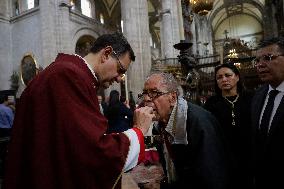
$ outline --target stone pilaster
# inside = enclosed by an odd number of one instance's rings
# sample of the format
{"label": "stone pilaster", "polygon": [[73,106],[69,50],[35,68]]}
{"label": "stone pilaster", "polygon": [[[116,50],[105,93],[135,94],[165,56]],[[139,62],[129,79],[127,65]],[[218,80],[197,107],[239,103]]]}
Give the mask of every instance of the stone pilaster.
{"label": "stone pilaster", "polygon": [[13,70],[13,65],[11,59],[12,52],[11,49],[11,40],[10,27],[8,21],[4,20],[0,17],[0,34],[1,38],[0,57],[0,90],[5,90],[10,89],[10,82],[9,80]]}
{"label": "stone pilaster", "polygon": [[275,17],[275,7],[273,6],[273,2],[270,0],[265,0],[265,3],[263,17],[263,24],[264,24],[263,28],[264,32],[264,36],[269,37],[277,36],[277,25]]}
{"label": "stone pilaster", "polygon": [[57,18],[55,9],[58,9],[58,2],[53,0],[43,0],[45,1],[40,1],[40,19],[41,27],[40,32],[41,30],[42,44],[42,58],[43,62],[38,64],[45,66],[44,67],[48,66],[51,62],[53,62],[55,58],[57,53],[56,34],[57,34],[56,29],[56,20]]}
{"label": "stone pilaster", "polygon": [[[56,9],[57,20],[57,31],[58,33],[57,38],[58,52],[70,53],[74,53],[76,49],[72,49],[70,39],[71,39],[70,28],[69,9],[72,7],[65,6],[61,6]],[[65,0],[63,1],[61,0],[60,3],[64,2],[65,4],[70,5],[69,0]]]}
{"label": "stone pilaster", "polygon": [[7,2],[10,2],[5,0],[3,1],[4,0],[0,1],[0,16],[7,17],[9,17],[9,14],[10,6],[8,5],[12,4]]}
{"label": "stone pilaster", "polygon": [[5,0],[6,1],[1,0],[3,1],[0,1],[0,34],[1,38],[0,57],[0,90],[5,90],[10,89],[10,82],[9,80],[13,70],[13,65],[11,59],[11,53],[12,55],[11,46],[11,37],[9,21],[9,1]]}

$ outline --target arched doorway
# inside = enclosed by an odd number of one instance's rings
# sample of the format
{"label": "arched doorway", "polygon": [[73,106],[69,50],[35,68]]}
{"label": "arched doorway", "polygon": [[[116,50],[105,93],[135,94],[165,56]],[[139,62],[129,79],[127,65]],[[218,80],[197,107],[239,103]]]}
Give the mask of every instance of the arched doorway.
{"label": "arched doorway", "polygon": [[83,57],[87,55],[89,53],[92,46],[92,45],[96,39],[93,37],[89,35],[85,35],[81,37],[80,37],[77,42],[76,44],[75,53]]}

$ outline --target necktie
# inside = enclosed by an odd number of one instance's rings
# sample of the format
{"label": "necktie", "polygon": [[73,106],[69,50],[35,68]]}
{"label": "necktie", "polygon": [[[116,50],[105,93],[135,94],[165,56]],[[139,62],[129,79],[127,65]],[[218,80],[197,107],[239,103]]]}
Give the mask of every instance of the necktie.
{"label": "necktie", "polygon": [[263,114],[261,121],[260,127],[260,131],[261,135],[265,138],[267,136],[269,129],[269,122],[271,117],[272,109],[273,111],[274,102],[276,95],[280,92],[277,90],[272,90],[269,92],[269,96],[268,101]]}

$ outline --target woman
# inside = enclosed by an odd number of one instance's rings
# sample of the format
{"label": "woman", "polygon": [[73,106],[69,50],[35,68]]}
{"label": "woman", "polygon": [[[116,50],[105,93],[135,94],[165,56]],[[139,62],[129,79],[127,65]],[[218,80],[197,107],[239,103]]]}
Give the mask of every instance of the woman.
{"label": "woman", "polygon": [[242,84],[239,71],[235,65],[226,63],[220,65],[215,68],[215,91],[216,95],[209,98],[206,102],[204,107],[212,113],[219,121],[225,137],[226,142],[232,158],[232,188],[242,188],[251,186],[250,169],[251,146],[250,139],[250,105],[253,94],[245,91]]}
{"label": "woman", "polygon": [[107,117],[109,125],[108,132],[109,133],[118,132],[122,132],[132,127],[133,116],[133,112],[128,105],[128,108],[127,105],[121,102],[119,96],[120,96],[118,91],[114,90],[113,89],[110,93],[109,102],[105,112],[105,116]]}

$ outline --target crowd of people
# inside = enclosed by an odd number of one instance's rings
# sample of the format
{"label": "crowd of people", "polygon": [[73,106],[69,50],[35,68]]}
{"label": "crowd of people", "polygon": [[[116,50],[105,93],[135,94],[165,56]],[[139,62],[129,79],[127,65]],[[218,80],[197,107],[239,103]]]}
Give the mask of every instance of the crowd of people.
{"label": "crowd of people", "polygon": [[101,35],[93,45],[89,53],[84,58],[77,55],[59,54],[53,62],[30,82],[18,101],[14,119],[12,109],[3,103],[0,110],[0,129],[12,129],[11,138],[5,163],[5,173],[2,189],[29,188],[39,189],[72,188],[85,188],[116,189],[121,188],[121,177],[125,172],[132,173],[144,160],[146,154],[144,135],[149,136],[158,157],[146,166],[153,164],[162,166],[159,173],[148,171],[147,176],[152,175],[151,181],[136,184],[142,188],[156,188],[150,182],[158,182],[159,189],[178,189],[182,188],[205,189],[235,189],[239,188],[262,189],[267,188],[274,189],[283,187],[284,152],[280,151],[284,145],[284,37],[267,38],[261,42],[254,61],[257,72],[264,85],[256,91],[249,91],[243,86],[241,72],[234,64],[225,63],[215,67],[215,95],[208,98],[203,107],[187,101],[180,95],[181,87],[171,73],[153,73],[147,77],[136,105],[131,92],[131,103],[116,90],[112,90],[107,98],[97,93],[98,88],[107,88],[114,82],[121,82],[123,75],[135,59],[134,51],[121,33]]}

